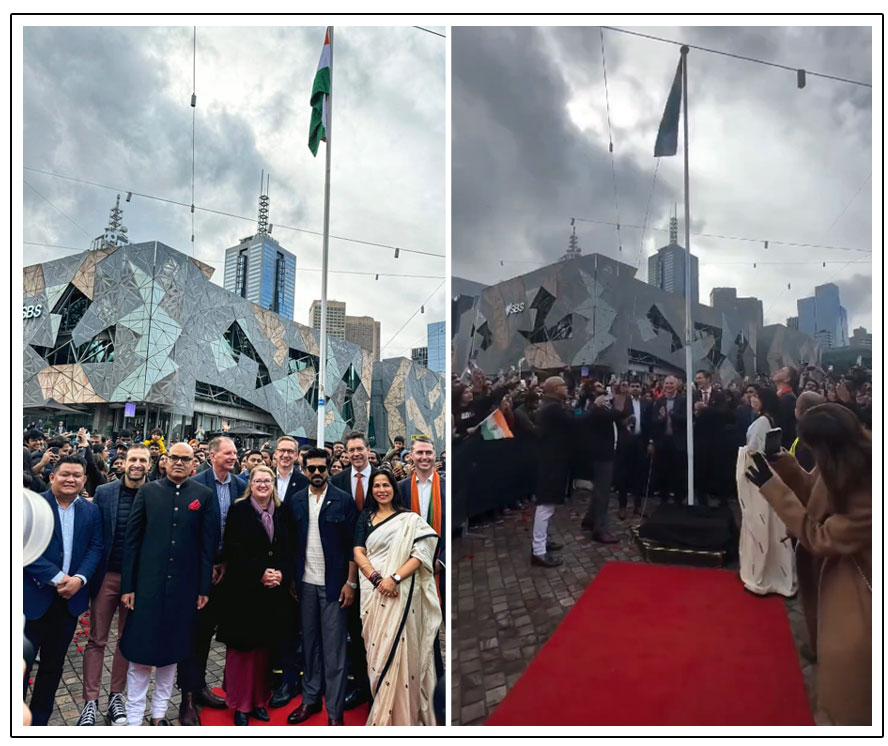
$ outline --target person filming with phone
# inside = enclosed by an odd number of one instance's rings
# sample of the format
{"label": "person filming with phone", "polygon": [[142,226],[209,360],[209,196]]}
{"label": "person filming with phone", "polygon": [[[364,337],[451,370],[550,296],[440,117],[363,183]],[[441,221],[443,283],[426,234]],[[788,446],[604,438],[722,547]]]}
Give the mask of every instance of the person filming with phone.
{"label": "person filming with phone", "polygon": [[871,594],[872,558],[872,438],[852,411],[838,404],[827,403],[812,407],[799,418],[797,432],[801,442],[813,451],[816,466],[810,473],[803,470],[793,455],[783,451],[771,456],[755,454],[745,476],[783,521],[789,534],[799,540],[799,562],[814,562],[818,571],[805,575],[811,582],[803,582],[800,589],[806,617],[816,619],[817,695],[818,722],[839,725],[870,725],[872,720],[872,601]]}

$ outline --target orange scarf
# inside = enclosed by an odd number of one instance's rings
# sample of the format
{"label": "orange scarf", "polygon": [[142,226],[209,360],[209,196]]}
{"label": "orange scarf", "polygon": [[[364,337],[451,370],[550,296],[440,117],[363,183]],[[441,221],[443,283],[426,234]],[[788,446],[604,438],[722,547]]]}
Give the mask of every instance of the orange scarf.
{"label": "orange scarf", "polygon": [[[432,496],[429,511],[428,523],[435,531],[441,537],[442,506],[439,474],[433,470],[432,481]],[[417,479],[417,473],[414,471],[411,478],[411,510],[416,513],[421,515]]]}
{"label": "orange scarf", "polygon": [[[437,472],[433,470],[432,481],[432,496],[430,504],[428,523],[440,538],[441,535],[442,507],[440,485],[440,478]],[[417,479],[417,474],[415,470],[411,477],[411,511],[421,515]],[[435,581],[439,602],[441,601],[440,578],[439,574],[435,573]]]}

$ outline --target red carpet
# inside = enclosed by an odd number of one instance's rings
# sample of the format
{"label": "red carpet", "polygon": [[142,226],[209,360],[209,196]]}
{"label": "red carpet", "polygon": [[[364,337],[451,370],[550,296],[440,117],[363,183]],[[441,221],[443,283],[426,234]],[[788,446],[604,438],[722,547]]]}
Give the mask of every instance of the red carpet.
{"label": "red carpet", "polygon": [[[287,724],[287,716],[301,704],[301,696],[297,696],[285,707],[276,709],[268,708],[270,721],[266,723],[253,718],[249,718],[249,726],[282,726],[289,727],[312,726],[327,726],[327,715],[326,710],[322,710],[297,726]],[[235,727],[233,721],[234,711],[230,709],[223,710],[204,707],[200,714],[202,726],[230,726]],[[369,712],[369,703],[344,712],[344,722],[346,726],[362,726],[366,724]],[[217,687],[212,690],[216,695],[224,698],[224,692],[221,688]]]}
{"label": "red carpet", "polygon": [[814,725],[783,599],[776,597],[757,597],[745,592],[736,572],[615,562],[606,564],[489,719],[486,725],[626,725],[639,726],[706,725],[795,726]]}

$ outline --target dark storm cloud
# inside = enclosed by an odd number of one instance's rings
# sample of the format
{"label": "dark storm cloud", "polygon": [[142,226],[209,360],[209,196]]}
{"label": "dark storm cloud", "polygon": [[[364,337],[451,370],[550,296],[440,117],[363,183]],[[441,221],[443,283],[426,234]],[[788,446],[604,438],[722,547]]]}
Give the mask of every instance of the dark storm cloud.
{"label": "dark storm cloud", "polygon": [[[568,88],[560,70],[554,65],[539,31],[531,28],[454,29],[452,45],[453,188],[452,202],[453,272],[470,277],[495,275],[494,280],[525,272],[516,262],[547,262],[566,250],[570,217],[606,214],[614,203],[610,159],[606,141],[592,142],[577,129],[567,115]],[[652,175],[630,163],[622,167],[618,178],[626,212],[642,215]],[[583,243],[587,252],[600,245],[616,248],[616,235],[613,227],[583,224]],[[591,61],[594,48],[584,49]],[[575,30],[565,30],[567,37],[575,36]]]}
{"label": "dark storm cloud", "polygon": [[[571,215],[624,224],[619,236],[613,226],[577,223],[577,232],[583,253],[599,252],[639,266],[639,278],[646,278],[646,256],[667,242],[668,220],[677,202],[680,242],[684,242],[681,144],[677,158],[662,158],[653,194],[653,142],[680,54],[677,46],[604,30],[612,134],[619,208],[615,203],[608,137],[599,28],[453,29],[452,228],[454,274],[492,283],[554,261],[566,250]],[[775,246],[776,240],[870,249],[871,216],[871,89],[810,76],[804,90],[796,88],[796,73],[692,49],[689,57],[691,154],[691,246],[701,262],[700,296],[707,298],[712,287],[736,285],[739,294],[761,297],[769,324],[795,314],[795,300],[818,284],[866,266],[843,262],[865,259],[867,254]],[[636,29],[665,38],[869,82],[872,36],[870,28],[688,28]],[[696,235],[702,233],[759,238],[762,242],[742,242]],[[647,214],[644,244],[639,229]],[[871,324],[869,311],[859,323]]]}

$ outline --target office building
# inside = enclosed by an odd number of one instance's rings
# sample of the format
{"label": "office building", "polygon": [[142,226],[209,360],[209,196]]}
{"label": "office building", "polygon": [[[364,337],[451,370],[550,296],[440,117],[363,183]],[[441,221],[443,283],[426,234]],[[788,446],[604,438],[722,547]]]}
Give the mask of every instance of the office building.
{"label": "office building", "polygon": [[428,347],[419,347],[417,348],[412,348],[411,353],[411,358],[413,362],[424,367],[428,367]]}
{"label": "office building", "polygon": [[[685,297],[686,262],[688,254],[686,250],[678,244],[677,218],[670,218],[670,241],[668,245],[659,249],[656,254],[648,258],[648,284],[674,294]],[[691,297],[692,303],[699,303],[699,274],[697,257],[691,255]]]}
{"label": "office building", "polygon": [[710,306],[716,310],[738,314],[753,321],[757,327],[763,326],[763,305],[760,299],[753,297],[738,297],[736,288],[726,287],[722,288],[714,288],[710,295]]}
{"label": "office building", "polygon": [[259,233],[242,239],[236,246],[225,249],[224,288],[237,295],[266,309],[292,320],[293,316],[295,285],[296,256],[283,248],[271,235]]}
{"label": "office building", "polygon": [[862,327],[858,327],[853,330],[853,333],[849,341],[849,346],[857,348],[872,348],[872,334],[867,332],[866,328]]}
{"label": "office building", "polygon": [[799,330],[809,336],[819,339],[824,347],[845,347],[849,345],[847,311],[840,303],[839,289],[833,282],[815,287],[815,296],[799,299],[797,303],[799,322]]}
{"label": "office building", "polygon": [[431,370],[442,373],[446,372],[448,345],[446,335],[446,323],[443,321],[437,322],[429,323],[427,327],[427,334],[428,368]]}
{"label": "office building", "polygon": [[[327,299],[327,306],[326,329],[328,336],[339,339],[346,339],[346,303]],[[311,305],[309,311],[309,322],[312,329],[320,330],[321,324],[321,300],[314,300]]]}
{"label": "office building", "polygon": [[380,362],[380,347],[381,327],[380,322],[368,316],[353,316],[345,315],[345,340],[357,344],[370,353],[374,362]]}

